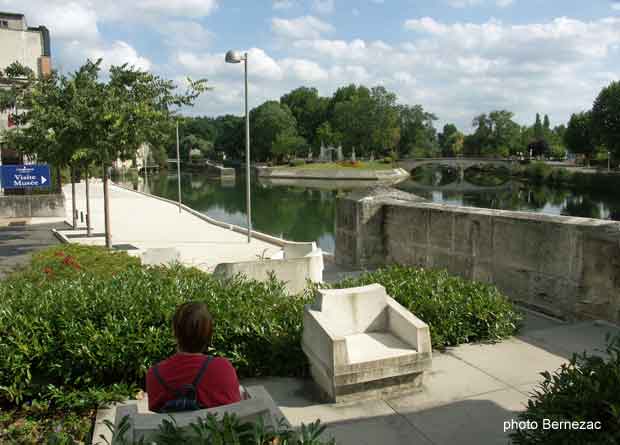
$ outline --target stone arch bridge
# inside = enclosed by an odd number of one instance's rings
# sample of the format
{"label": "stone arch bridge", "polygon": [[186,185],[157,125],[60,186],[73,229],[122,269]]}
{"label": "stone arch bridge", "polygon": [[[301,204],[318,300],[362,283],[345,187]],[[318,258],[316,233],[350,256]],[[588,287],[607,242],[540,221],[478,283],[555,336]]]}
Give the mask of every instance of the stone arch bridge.
{"label": "stone arch bridge", "polygon": [[398,166],[410,172],[419,167],[426,165],[438,165],[455,168],[462,172],[463,172],[469,168],[476,166],[492,165],[496,167],[504,167],[512,170],[514,166],[518,165],[518,161],[509,159],[479,158],[419,158],[415,159],[403,159],[398,162]]}

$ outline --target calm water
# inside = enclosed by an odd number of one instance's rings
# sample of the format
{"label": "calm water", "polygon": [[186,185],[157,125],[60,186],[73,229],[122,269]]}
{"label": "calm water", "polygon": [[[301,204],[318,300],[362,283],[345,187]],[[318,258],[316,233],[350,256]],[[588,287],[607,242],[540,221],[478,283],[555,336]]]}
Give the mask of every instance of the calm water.
{"label": "calm water", "polygon": [[[467,206],[548,213],[553,214],[620,220],[620,194],[611,192],[603,194],[574,193],[569,190],[544,186],[534,186],[514,181],[500,181],[495,178],[484,178],[473,183],[466,178],[455,178],[452,173],[427,173],[398,184],[398,188],[423,196],[432,201]],[[324,181],[290,181],[268,182],[254,178],[252,184],[252,197],[253,225],[256,230],[295,241],[316,241],[325,250],[334,252],[334,221],[336,196],[366,184],[345,181],[335,184]],[[232,181],[215,180],[198,173],[182,174],[182,186],[183,202],[193,208],[221,221],[245,226],[245,181],[241,175]],[[177,200],[177,175],[161,175],[149,178],[148,191],[156,195]],[[140,182],[139,188],[144,189],[144,184]]]}

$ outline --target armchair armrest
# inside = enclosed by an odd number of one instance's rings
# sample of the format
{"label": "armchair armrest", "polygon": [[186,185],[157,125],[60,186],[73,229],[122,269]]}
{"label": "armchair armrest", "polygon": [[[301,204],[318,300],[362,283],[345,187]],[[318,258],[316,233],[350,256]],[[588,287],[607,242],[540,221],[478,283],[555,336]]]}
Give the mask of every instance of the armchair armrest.
{"label": "armchair armrest", "polygon": [[430,331],[428,325],[410,312],[392,298],[388,298],[388,325],[389,331],[396,335],[402,340],[412,346],[419,353],[430,353],[432,349],[430,338]]}
{"label": "armchair armrest", "polygon": [[313,355],[328,369],[333,369],[338,365],[347,363],[348,359],[346,348],[346,343],[344,337],[336,335],[329,327],[327,320],[317,311],[313,311],[308,305],[304,311],[304,328],[302,340],[302,346],[305,351]]}

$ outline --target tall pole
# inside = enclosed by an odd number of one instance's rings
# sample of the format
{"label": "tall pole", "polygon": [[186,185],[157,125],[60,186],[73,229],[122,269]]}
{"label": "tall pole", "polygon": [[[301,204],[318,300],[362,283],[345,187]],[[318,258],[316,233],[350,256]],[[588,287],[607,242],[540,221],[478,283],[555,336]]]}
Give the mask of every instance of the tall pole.
{"label": "tall pole", "polygon": [[146,148],[146,145],[144,143],[143,148],[143,160],[145,179],[145,188],[144,192],[148,194],[148,152]]}
{"label": "tall pole", "polygon": [[611,153],[612,152],[608,151],[608,172],[612,171],[611,170],[611,165],[610,163],[611,159]]}
{"label": "tall pole", "polygon": [[87,237],[91,237],[92,233],[91,232],[91,217],[90,202],[89,179],[89,167],[86,167],[85,172],[85,180],[86,202],[86,215],[87,233]]}
{"label": "tall pole", "polygon": [[104,211],[105,233],[105,242],[108,249],[112,249],[112,240],[110,224],[110,214],[109,191],[109,183],[107,166],[104,162],[103,167],[104,184],[103,182],[104,190]]}
{"label": "tall pole", "polygon": [[182,200],[181,189],[181,171],[180,162],[179,131],[179,125],[177,119],[176,126],[176,138],[177,160],[177,165],[178,187],[178,198],[179,214],[182,210],[181,204]]}
{"label": "tall pole", "polygon": [[72,222],[73,230],[77,230],[77,212],[76,197],[75,174],[75,170],[73,164],[71,164],[70,167],[71,184],[72,200]]}
{"label": "tall pole", "polygon": [[251,188],[250,179],[251,181],[250,160],[250,130],[249,121],[248,98],[248,54],[245,53],[244,61],[245,73],[245,107],[246,129],[246,208],[248,232],[248,243],[251,243],[251,233],[252,229],[251,220],[251,198],[250,194]]}

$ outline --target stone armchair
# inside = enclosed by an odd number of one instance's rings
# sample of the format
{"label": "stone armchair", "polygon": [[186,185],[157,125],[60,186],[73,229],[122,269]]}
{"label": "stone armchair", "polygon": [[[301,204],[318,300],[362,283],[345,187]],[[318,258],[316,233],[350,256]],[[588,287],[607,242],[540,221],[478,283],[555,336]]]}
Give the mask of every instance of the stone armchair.
{"label": "stone armchair", "polygon": [[312,375],[324,398],[336,402],[393,395],[414,391],[422,386],[424,372],[431,369],[432,353],[429,326],[388,296],[384,287],[378,284],[360,287],[345,289],[319,290],[314,304],[305,307],[302,347],[310,362]]}

